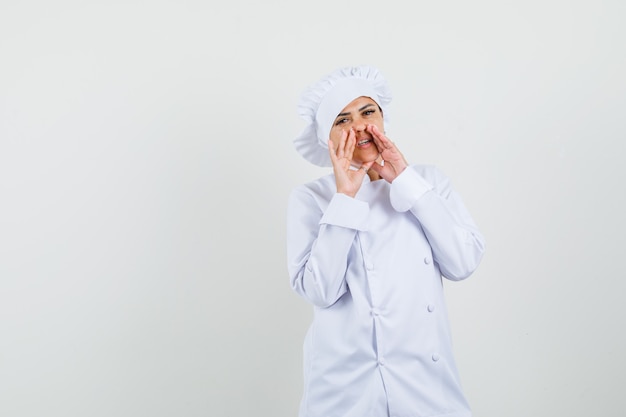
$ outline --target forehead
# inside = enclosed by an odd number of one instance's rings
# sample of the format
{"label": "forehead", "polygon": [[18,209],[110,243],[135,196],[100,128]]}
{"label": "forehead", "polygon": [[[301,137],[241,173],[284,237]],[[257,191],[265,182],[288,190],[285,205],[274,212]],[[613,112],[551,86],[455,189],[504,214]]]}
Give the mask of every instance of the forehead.
{"label": "forehead", "polygon": [[344,107],[340,112],[340,114],[345,113],[350,113],[358,111],[361,108],[369,104],[377,105],[376,101],[375,101],[369,97],[365,96],[361,96],[353,100]]}

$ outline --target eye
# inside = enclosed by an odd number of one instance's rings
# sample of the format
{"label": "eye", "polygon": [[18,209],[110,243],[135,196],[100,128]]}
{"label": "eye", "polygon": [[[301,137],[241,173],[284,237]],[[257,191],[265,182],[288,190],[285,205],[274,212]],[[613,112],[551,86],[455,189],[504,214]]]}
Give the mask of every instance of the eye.
{"label": "eye", "polygon": [[376,113],[376,110],[374,109],[369,109],[365,110],[362,114],[365,116],[368,116],[374,113]]}
{"label": "eye", "polygon": [[348,118],[339,118],[341,119],[337,119],[335,123],[336,126],[343,124],[348,122]]}

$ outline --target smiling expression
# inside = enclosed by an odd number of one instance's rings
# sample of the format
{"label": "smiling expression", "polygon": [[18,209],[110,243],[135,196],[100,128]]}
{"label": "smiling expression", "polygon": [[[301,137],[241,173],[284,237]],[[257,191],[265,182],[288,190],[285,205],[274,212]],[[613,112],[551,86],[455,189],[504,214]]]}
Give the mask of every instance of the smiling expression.
{"label": "smiling expression", "polygon": [[376,160],[380,153],[370,133],[366,131],[367,125],[376,125],[381,132],[384,130],[383,114],[377,103],[369,97],[362,96],[355,99],[343,108],[334,121],[330,133],[330,139],[336,147],[339,143],[343,131],[348,131],[352,128],[354,129],[356,138],[356,145],[353,154],[352,163],[359,166],[364,163]]}

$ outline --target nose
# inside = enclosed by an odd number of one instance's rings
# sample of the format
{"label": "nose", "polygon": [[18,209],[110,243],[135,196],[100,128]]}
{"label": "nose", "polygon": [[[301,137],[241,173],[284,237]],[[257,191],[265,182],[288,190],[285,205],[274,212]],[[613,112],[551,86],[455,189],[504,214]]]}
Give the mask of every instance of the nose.
{"label": "nose", "polygon": [[358,120],[353,123],[353,129],[354,129],[356,133],[361,133],[365,132],[366,127],[367,127],[366,123],[362,120]]}

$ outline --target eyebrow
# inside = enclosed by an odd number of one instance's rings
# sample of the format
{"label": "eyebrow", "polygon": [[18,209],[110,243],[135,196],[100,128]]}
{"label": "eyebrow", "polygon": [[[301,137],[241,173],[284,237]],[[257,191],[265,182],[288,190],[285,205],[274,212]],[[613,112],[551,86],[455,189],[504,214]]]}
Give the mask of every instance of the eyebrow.
{"label": "eyebrow", "polygon": [[[360,112],[367,108],[371,106],[374,106],[374,104],[370,103],[367,104],[358,109],[358,112]],[[350,112],[345,112],[337,115],[336,118],[344,116],[350,115]]]}

